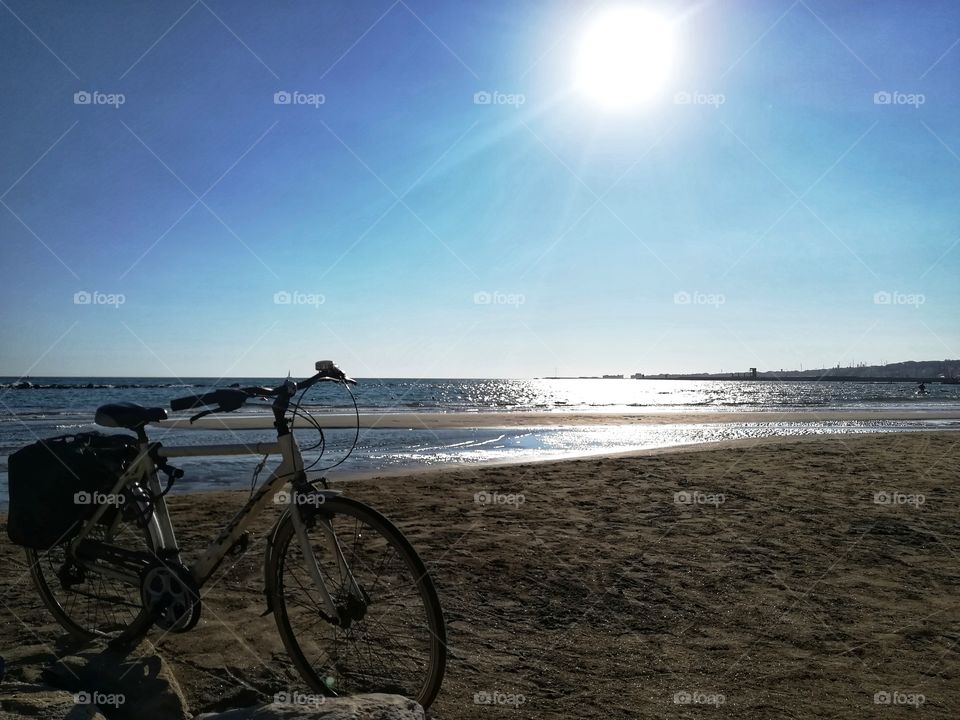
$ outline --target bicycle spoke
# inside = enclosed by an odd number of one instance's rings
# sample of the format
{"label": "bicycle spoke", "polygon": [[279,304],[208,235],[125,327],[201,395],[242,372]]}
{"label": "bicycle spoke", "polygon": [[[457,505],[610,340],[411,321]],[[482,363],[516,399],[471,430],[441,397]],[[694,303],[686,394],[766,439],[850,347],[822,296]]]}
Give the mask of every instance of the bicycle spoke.
{"label": "bicycle spoke", "polygon": [[[374,692],[395,692],[417,697],[431,672],[436,636],[429,624],[429,615],[421,589],[422,570],[416,570],[401,552],[402,547],[357,513],[330,512],[328,518],[343,555],[344,567],[331,555],[330,546],[324,539],[311,537],[311,547],[326,588],[338,609],[338,618],[347,622],[345,627],[325,619],[326,612],[317,599],[313,578],[305,571],[301,548],[292,533],[288,539],[280,581],[283,611],[300,651],[317,678],[333,678],[333,687],[337,693]],[[360,597],[354,597],[347,573],[348,568],[361,591]],[[321,527],[315,527],[314,536],[327,531]]]}
{"label": "bicycle spoke", "polygon": [[[124,630],[140,615],[142,609],[138,587],[105,575],[97,570],[95,566],[81,569],[74,561],[68,559],[65,547],[61,546],[52,549],[36,560],[35,566],[41,592],[61,622],[68,630],[94,635],[111,635]],[[150,550],[149,537],[142,528],[135,527],[139,534],[131,532],[131,539],[123,541],[124,546]],[[98,526],[92,530],[90,538],[105,542],[108,534],[106,526]],[[66,586],[60,579],[61,574],[70,579]],[[122,526],[117,531],[128,529]]]}

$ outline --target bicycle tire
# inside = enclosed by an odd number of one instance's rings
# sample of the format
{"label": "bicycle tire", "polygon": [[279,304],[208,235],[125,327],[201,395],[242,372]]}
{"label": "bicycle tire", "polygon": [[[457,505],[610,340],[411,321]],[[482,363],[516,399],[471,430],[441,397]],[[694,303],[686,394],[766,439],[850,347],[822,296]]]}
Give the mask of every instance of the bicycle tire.
{"label": "bicycle tire", "polygon": [[[56,620],[71,637],[83,642],[101,638],[116,642],[128,642],[146,633],[152,623],[152,618],[142,604],[139,587],[130,586],[124,604],[130,607],[123,618],[109,617],[106,610],[102,614],[102,622],[98,623],[101,613],[99,608],[93,610],[92,622],[87,618],[80,617],[83,608],[77,608],[75,602],[78,596],[92,597],[90,592],[72,591],[64,586],[57,574],[57,566],[63,567],[67,562],[68,544],[62,544],[44,551],[26,549],[25,554],[33,582],[44,604]],[[156,551],[147,526],[139,527],[133,522],[120,523],[142,533],[145,546],[151,553]],[[63,602],[54,591],[56,586],[74,601]],[[101,592],[106,592],[102,576],[97,575],[100,579],[98,587]],[[114,586],[123,585],[117,581],[109,580]],[[107,606],[119,604],[107,602]]]}
{"label": "bicycle tire", "polygon": [[[357,555],[360,536],[371,538],[359,529],[361,523],[379,536],[397,555],[407,576],[391,588],[401,587],[409,582],[415,593],[409,593],[405,602],[411,602],[414,595],[422,602],[422,616],[413,606],[411,615],[426,626],[419,631],[418,645],[430,647],[426,652],[429,657],[421,671],[422,679],[417,688],[399,686],[398,678],[383,671],[381,686],[359,673],[345,666],[345,658],[339,654],[345,644],[341,640],[352,641],[356,650],[356,634],[347,634],[368,620],[366,615],[337,638],[338,626],[322,619],[312,624],[333,635],[332,642],[341,644],[328,664],[318,663],[308,658],[303,645],[316,645],[315,638],[301,636],[308,628],[296,629],[290,618],[292,604],[298,625],[318,611],[290,601],[310,594],[301,582],[290,582],[295,566],[306,577],[292,519],[289,515],[280,522],[273,539],[274,550],[269,557],[266,572],[272,587],[270,601],[281,638],[289,656],[301,676],[314,691],[327,695],[354,694],[358,692],[388,692],[405,695],[417,700],[425,709],[432,703],[441,687],[446,665],[446,632],[442,611],[436,589],[423,563],[410,543],[394,525],[377,511],[355,500],[337,496],[326,499],[317,509],[306,512],[312,547],[325,581],[333,579],[332,574],[324,569],[324,562],[330,562],[330,554],[325,545],[318,546],[317,518],[330,519],[342,547],[347,540],[352,540],[351,555],[344,554],[359,584],[370,597],[370,610],[379,612],[378,602],[391,601],[392,607],[372,617],[365,634],[389,621],[398,622],[405,618],[392,617],[400,601],[389,595],[371,594],[386,572],[386,563],[381,559],[379,574],[367,588],[369,564]],[[343,598],[346,592],[342,584],[329,593]],[[347,531],[351,518],[353,522],[352,538]],[[393,649],[380,647],[379,652],[393,653]],[[364,660],[358,650],[357,658]]]}

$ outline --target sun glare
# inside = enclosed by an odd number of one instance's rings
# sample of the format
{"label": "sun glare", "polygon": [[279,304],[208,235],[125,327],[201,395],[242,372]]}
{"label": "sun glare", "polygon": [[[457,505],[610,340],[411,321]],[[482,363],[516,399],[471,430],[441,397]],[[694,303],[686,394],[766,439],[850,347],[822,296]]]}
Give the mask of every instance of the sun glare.
{"label": "sun glare", "polygon": [[647,10],[635,7],[615,7],[603,12],[587,27],[580,44],[576,72],[578,89],[598,104],[608,109],[621,109],[637,105],[655,96],[665,83],[669,75],[675,50],[672,26],[666,19]]}

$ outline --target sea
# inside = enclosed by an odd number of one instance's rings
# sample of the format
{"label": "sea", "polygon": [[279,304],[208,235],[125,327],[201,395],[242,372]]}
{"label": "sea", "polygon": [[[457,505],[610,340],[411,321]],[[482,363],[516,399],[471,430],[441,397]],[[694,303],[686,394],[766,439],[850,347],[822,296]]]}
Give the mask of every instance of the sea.
{"label": "sea", "polygon": [[[769,436],[918,431],[960,428],[958,420],[900,420],[820,421],[816,416],[826,410],[960,411],[960,385],[929,383],[926,395],[918,395],[914,383],[641,380],[626,379],[442,379],[360,378],[352,399],[343,387],[330,383],[313,387],[302,404],[322,422],[324,414],[353,413],[355,400],[360,412],[405,413],[563,412],[685,414],[681,423],[563,425],[466,429],[426,428],[412,420],[408,429],[361,429],[351,454],[356,432],[350,429],[326,429],[323,456],[315,450],[305,452],[306,462],[332,479],[412,468],[563,458]],[[276,386],[283,378],[61,378],[30,378],[28,387],[20,378],[0,378],[0,508],[6,503],[7,456],[39,438],[96,430],[115,432],[94,424],[95,408],[110,401],[169,407],[170,399],[234,384]],[[258,458],[249,456],[178,459],[186,474],[175,490],[189,491],[249,487]],[[169,445],[270,441],[270,429],[248,430],[150,428],[150,438]],[[808,412],[811,419],[788,422],[710,422],[708,416],[718,412]],[[296,430],[301,448],[315,445],[320,435],[313,429]],[[268,407],[250,402],[242,411],[243,415],[269,414]]]}

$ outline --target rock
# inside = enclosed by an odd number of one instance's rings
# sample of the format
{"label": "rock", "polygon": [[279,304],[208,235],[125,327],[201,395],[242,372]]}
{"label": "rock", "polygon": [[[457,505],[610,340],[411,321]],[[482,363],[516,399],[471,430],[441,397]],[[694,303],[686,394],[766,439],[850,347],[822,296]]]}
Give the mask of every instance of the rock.
{"label": "rock", "polygon": [[424,709],[413,700],[398,695],[380,694],[369,694],[348,697],[326,698],[307,696],[301,702],[295,697],[289,702],[278,702],[247,708],[241,708],[219,713],[209,713],[197,716],[196,720],[424,720]]}
{"label": "rock", "polygon": [[35,684],[5,681],[0,690],[0,720],[10,720],[26,718],[34,718],[38,720],[107,720],[94,705],[76,705],[74,696],[69,692]]}
{"label": "rock", "polygon": [[[3,658],[5,669],[5,676],[8,681],[12,680],[27,684],[44,684],[42,678],[42,668],[55,660],[54,648],[46,645],[21,645],[4,652]],[[0,686],[1,690],[4,686]]]}
{"label": "rock", "polygon": [[166,720],[188,720],[191,716],[179,684],[169,668],[157,654],[155,648],[147,641],[143,641],[136,647],[125,652],[102,646],[96,646],[62,656],[44,669],[42,675],[46,682],[74,693],[87,693],[95,704],[100,705],[113,720],[140,720],[157,717]]}

